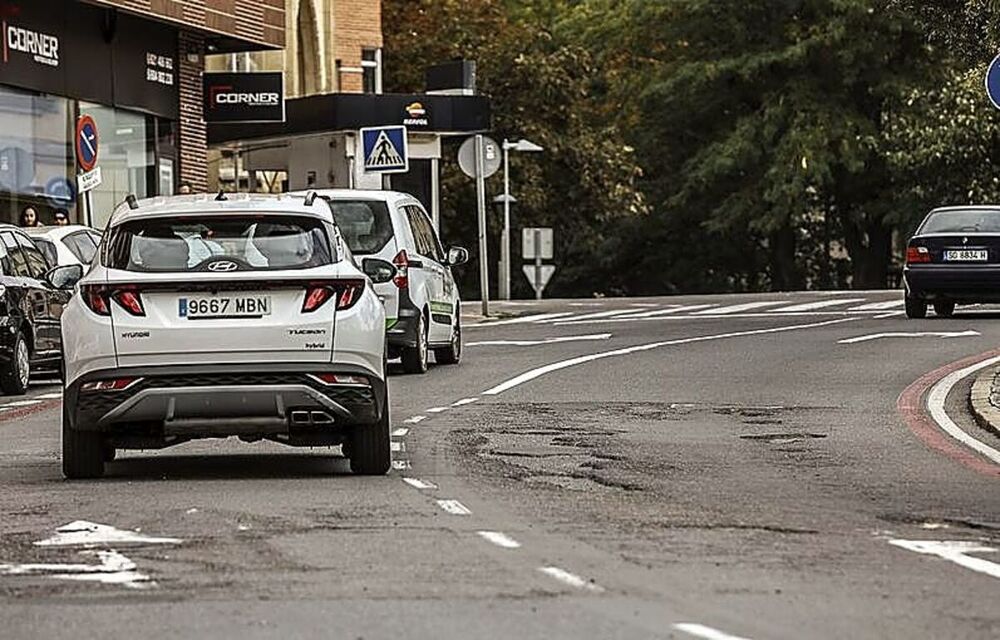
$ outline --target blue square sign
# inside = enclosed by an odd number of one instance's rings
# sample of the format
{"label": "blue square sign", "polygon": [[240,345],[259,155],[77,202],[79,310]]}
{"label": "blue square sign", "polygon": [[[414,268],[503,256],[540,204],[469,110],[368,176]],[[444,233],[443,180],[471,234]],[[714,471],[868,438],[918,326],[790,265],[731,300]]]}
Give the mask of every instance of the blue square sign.
{"label": "blue square sign", "polygon": [[382,127],[364,128],[360,130],[363,152],[363,171],[369,173],[403,173],[408,171],[407,138],[407,131],[405,126],[388,126]]}

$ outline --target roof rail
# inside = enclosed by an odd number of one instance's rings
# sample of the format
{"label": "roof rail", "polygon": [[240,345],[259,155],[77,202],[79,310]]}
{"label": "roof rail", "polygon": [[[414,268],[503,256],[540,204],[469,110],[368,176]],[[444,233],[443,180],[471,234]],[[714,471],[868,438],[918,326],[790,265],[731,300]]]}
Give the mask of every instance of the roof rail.
{"label": "roof rail", "polygon": [[305,206],[312,206],[317,196],[316,190],[311,190],[306,194],[304,202]]}
{"label": "roof rail", "polygon": [[134,194],[128,194],[125,199],[127,204],[131,210],[137,210],[139,207],[137,199]]}
{"label": "roof rail", "polygon": [[224,191],[220,189],[219,193],[217,195],[214,199],[216,200],[214,201],[227,201],[228,199]]}

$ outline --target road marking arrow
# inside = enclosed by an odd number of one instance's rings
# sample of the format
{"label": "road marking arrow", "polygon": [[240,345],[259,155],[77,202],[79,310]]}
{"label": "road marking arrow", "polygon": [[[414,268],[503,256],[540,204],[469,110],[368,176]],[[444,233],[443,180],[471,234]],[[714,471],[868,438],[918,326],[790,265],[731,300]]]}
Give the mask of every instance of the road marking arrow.
{"label": "road marking arrow", "polygon": [[866,335],[840,340],[837,344],[853,344],[880,339],[889,338],[939,337],[944,338],[973,337],[980,336],[979,332],[972,330],[957,332],[891,332]]}
{"label": "road marking arrow", "polygon": [[107,584],[118,584],[131,588],[144,588],[154,584],[148,575],[136,571],[136,564],[118,551],[84,551],[80,554],[99,556],[100,564],[64,563],[14,563],[0,564],[0,575],[19,576],[27,576],[40,575],[58,579],[101,582]]}
{"label": "road marking arrow", "polygon": [[35,546],[46,547],[73,546],[92,547],[109,545],[134,544],[179,544],[184,541],[177,538],[148,536],[134,531],[121,530],[111,526],[82,520],[78,520],[62,526],[56,529],[56,534],[49,538],[35,542]]}

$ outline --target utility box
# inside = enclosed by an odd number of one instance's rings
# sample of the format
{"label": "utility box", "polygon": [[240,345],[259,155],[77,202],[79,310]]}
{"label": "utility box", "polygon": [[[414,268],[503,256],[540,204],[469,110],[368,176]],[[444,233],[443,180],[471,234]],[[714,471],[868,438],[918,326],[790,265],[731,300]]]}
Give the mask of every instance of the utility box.
{"label": "utility box", "polygon": [[476,61],[464,60],[457,60],[436,65],[428,68],[425,73],[426,92],[430,94],[443,95],[465,95],[470,96],[476,94]]}

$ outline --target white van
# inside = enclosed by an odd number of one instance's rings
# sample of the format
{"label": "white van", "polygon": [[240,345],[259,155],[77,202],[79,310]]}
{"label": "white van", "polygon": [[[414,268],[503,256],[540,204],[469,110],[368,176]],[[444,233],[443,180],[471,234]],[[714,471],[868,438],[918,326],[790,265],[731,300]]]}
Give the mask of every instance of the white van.
{"label": "white van", "polygon": [[427,369],[429,351],[433,351],[437,364],[457,364],[461,358],[462,344],[460,296],[450,268],[467,262],[468,250],[454,246],[445,251],[422,204],[410,194],[387,191],[320,189],[314,192],[329,204],[335,220],[349,248],[357,258],[375,257],[395,264],[397,274],[393,281],[374,287],[385,302],[389,358],[400,357],[406,373],[424,373]]}

